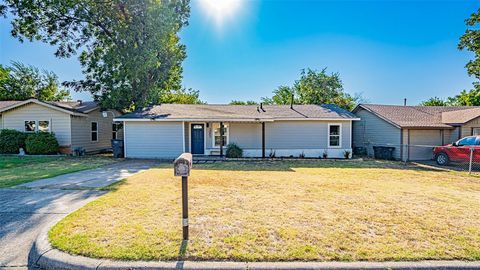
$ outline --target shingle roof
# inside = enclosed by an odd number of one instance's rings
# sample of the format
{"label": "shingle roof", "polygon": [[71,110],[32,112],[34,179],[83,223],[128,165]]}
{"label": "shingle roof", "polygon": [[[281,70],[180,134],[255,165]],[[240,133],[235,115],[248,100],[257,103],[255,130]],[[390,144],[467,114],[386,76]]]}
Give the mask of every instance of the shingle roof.
{"label": "shingle roof", "polygon": [[197,105],[175,104],[162,104],[138,110],[120,117],[117,119],[144,119],[167,120],[180,120],[184,119],[195,120],[195,119],[202,120],[216,119],[233,120],[264,120],[287,119],[298,120],[305,119],[316,119],[320,118],[331,119],[352,119],[357,117],[355,115],[334,105],[294,105],[292,110],[289,105],[263,105],[261,109],[258,105]]}
{"label": "shingle roof", "polygon": [[465,109],[454,111],[443,112],[442,115],[442,122],[445,123],[451,123],[462,124],[474,119],[480,116],[480,107],[475,107],[473,108]]}
{"label": "shingle roof", "polygon": [[[87,113],[99,107],[98,103],[94,101],[81,101],[83,102],[75,101],[53,101],[49,102],[42,102],[51,105],[73,112],[83,113]],[[0,101],[0,110],[11,106],[16,106],[14,105],[19,104],[26,101]],[[42,103],[41,100],[40,103]],[[31,99],[34,100],[36,99]]]}
{"label": "shingle roof", "polygon": [[[449,128],[451,128],[453,123],[463,123],[480,116],[480,107],[464,106],[408,106],[388,105],[366,104],[362,104],[357,107],[364,108],[396,126],[401,127]],[[468,120],[464,122],[461,122],[466,119]]]}
{"label": "shingle roof", "polygon": [[20,102],[22,101],[0,101],[0,109],[8,107]]}
{"label": "shingle roof", "polygon": [[59,102],[46,102],[48,103],[65,109],[74,111],[84,113],[88,112],[99,107],[98,103],[94,101],[84,101],[80,102],[76,101],[61,101]]}

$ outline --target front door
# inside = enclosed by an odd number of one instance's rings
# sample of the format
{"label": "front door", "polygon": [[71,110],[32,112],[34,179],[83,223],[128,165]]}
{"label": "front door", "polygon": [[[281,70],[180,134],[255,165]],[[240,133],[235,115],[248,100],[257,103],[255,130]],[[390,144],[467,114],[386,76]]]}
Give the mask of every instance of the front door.
{"label": "front door", "polygon": [[192,154],[204,154],[204,124],[192,124],[191,127],[191,150]]}

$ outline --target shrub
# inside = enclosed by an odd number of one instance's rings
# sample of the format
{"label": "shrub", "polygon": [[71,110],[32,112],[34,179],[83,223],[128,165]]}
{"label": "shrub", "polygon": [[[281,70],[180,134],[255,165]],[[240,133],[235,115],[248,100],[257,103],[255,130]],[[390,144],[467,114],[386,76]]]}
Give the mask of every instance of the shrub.
{"label": "shrub", "polygon": [[59,146],[58,142],[53,133],[42,132],[35,133],[29,134],[26,140],[25,144],[26,148],[26,153],[36,155],[43,154],[56,154],[59,150]]}
{"label": "shrub", "polygon": [[305,158],[305,154],[302,150],[302,152],[299,156],[299,158],[304,159]]}
{"label": "shrub", "polygon": [[243,151],[239,146],[234,143],[229,143],[227,146],[226,153],[226,157],[229,158],[241,158],[243,155]]}
{"label": "shrub", "polygon": [[325,149],[322,156],[324,158],[322,159],[327,159],[328,157],[328,151]]}
{"label": "shrub", "polygon": [[18,154],[19,152],[19,148],[25,148],[25,142],[27,135],[24,133],[16,130],[8,129],[2,129],[4,130],[0,130],[0,153],[3,154]]}
{"label": "shrub", "polygon": [[344,153],[344,157],[345,159],[349,159],[350,157],[351,152],[347,150],[345,150]]}

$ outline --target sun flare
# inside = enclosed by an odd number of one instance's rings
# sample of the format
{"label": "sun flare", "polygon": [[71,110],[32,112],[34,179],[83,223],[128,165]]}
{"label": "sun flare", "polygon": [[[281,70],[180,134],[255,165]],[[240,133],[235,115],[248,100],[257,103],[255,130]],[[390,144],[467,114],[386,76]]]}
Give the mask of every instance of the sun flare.
{"label": "sun flare", "polygon": [[224,21],[238,13],[242,5],[243,0],[199,0],[201,7],[206,14],[214,19],[217,25],[220,26],[224,23]]}

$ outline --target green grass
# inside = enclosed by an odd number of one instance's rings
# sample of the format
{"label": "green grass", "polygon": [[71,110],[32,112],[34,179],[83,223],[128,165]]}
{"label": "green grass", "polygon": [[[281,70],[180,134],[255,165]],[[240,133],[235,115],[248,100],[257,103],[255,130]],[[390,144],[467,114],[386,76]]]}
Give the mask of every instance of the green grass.
{"label": "green grass", "polygon": [[181,182],[168,165],[143,172],[109,188],[110,192],[68,216],[51,229],[48,236],[54,247],[70,253],[92,257],[126,260],[221,260],[248,261],[286,261],[303,260],[326,261],[366,261],[443,259],[480,260],[480,178],[457,172],[440,171],[392,162],[277,161],[273,162],[235,162],[195,165],[189,179],[190,241],[182,248],[181,211]]}
{"label": "green grass", "polygon": [[0,156],[0,188],[9,187],[33,181],[39,179],[48,178],[60,175],[98,167],[115,162],[113,158],[97,156],[79,157],[49,157],[43,156],[39,157],[29,156],[22,157],[18,156]]}

